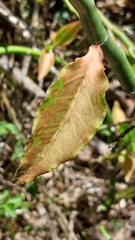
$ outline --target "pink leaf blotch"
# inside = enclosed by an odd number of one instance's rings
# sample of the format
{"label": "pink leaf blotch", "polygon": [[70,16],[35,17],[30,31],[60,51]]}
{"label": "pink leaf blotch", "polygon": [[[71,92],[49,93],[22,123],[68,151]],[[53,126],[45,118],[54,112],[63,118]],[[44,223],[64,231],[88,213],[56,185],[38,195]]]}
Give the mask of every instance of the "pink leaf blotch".
{"label": "pink leaf blotch", "polygon": [[31,136],[26,144],[23,157],[19,167],[16,172],[13,180],[20,184],[26,183],[39,175],[47,172],[55,168],[66,161],[72,158],[76,153],[82,149],[95,134],[98,128],[102,123],[106,114],[106,105],[104,97],[106,91],[108,87],[108,82],[104,73],[103,58],[103,54],[99,45],[92,45],[88,52],[84,57],[78,58],[74,62],[69,64],[61,70],[57,81],[52,84],[48,89],[46,96],[46,100],[43,101],[37,109],[36,115]]}
{"label": "pink leaf blotch", "polygon": [[55,58],[54,55],[53,51],[51,50],[48,52],[45,51],[45,49],[43,49],[39,58],[38,67],[38,74],[37,78],[39,82],[40,81],[47,75],[50,70],[51,66],[54,65]]}

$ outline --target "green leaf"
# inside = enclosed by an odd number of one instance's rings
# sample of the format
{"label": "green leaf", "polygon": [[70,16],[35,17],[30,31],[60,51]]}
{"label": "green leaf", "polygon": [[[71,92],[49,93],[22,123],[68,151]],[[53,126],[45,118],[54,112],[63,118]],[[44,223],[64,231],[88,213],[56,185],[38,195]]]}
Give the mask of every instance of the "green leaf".
{"label": "green leaf", "polygon": [[13,135],[18,135],[20,132],[17,127],[13,124],[6,121],[0,121],[0,136],[1,136],[5,134],[11,133]]}
{"label": "green leaf", "polygon": [[23,139],[20,138],[20,140],[19,138],[14,147],[14,150],[11,157],[11,161],[12,159],[13,161],[18,158],[21,158],[23,154]]}
{"label": "green leaf", "polygon": [[55,38],[53,39],[52,40],[54,47],[60,46],[64,46],[69,45],[74,39],[75,41],[75,39],[80,27],[80,20],[76,20],[78,21],[75,21],[66,25],[59,30],[56,34]]}
{"label": "green leaf", "polygon": [[99,227],[101,232],[105,238],[107,240],[112,240],[111,236],[109,235],[107,231],[103,225],[100,225]]}
{"label": "green leaf", "polygon": [[4,206],[3,204],[3,207],[6,213],[11,217],[16,218],[17,214],[16,215],[15,209],[10,206],[5,204]]}
{"label": "green leaf", "polygon": [[32,230],[33,226],[29,224],[30,225],[26,225],[24,228],[24,231],[28,231]]}
{"label": "green leaf", "polygon": [[0,136],[4,136],[3,135],[8,133],[8,131],[6,127],[7,122],[5,121],[0,121]]}
{"label": "green leaf", "polygon": [[26,185],[27,193],[28,191],[31,195],[35,196],[38,192],[39,194],[39,190],[38,186],[35,181],[30,181],[30,182],[26,184]]}
{"label": "green leaf", "polygon": [[9,204],[12,204],[16,206],[20,206],[23,201],[22,197],[18,195],[19,196],[14,196],[10,197],[10,199],[8,201]]}
{"label": "green leaf", "polygon": [[1,193],[0,198],[0,202],[3,201],[5,201],[9,196],[9,191],[7,190],[5,190]]}
{"label": "green leaf", "polygon": [[1,208],[1,205],[0,208],[0,217],[4,218],[3,217],[5,216],[5,212],[4,209]]}
{"label": "green leaf", "polygon": [[120,192],[116,193],[115,198],[117,201],[118,201],[124,198],[125,199],[131,199],[135,198],[135,186],[131,186],[126,189]]}
{"label": "green leaf", "polygon": [[31,180],[41,174],[49,171],[73,157],[76,153],[82,149],[95,134],[97,129],[102,123],[106,113],[106,105],[104,97],[104,93],[108,87],[108,82],[104,73],[103,58],[102,50],[99,45],[93,45],[85,56],[81,58],[78,58],[72,63],[63,68],[57,81],[52,84],[48,89],[46,96],[46,98],[37,109],[36,115],[31,136],[26,144],[23,157],[20,165],[15,174],[14,179],[18,184],[22,184]]}
{"label": "green leaf", "polygon": [[12,123],[8,123],[7,126],[8,131],[12,134],[14,135],[18,135],[20,132],[17,127],[13,124]]}

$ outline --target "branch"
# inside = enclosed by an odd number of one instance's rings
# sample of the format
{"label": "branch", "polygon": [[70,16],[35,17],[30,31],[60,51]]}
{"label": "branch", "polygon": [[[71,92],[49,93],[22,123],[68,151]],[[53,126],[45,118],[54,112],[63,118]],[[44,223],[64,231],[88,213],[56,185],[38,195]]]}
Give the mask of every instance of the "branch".
{"label": "branch", "polygon": [[9,45],[11,46],[0,46],[0,55],[13,53],[16,54],[30,54],[31,56],[35,56],[39,57],[41,53],[41,50],[29,48],[30,47],[26,47],[14,45]]}
{"label": "branch", "polygon": [[127,37],[123,30],[114,24],[108,19],[105,17],[103,13],[99,10],[98,11],[99,15],[105,27],[113,32],[114,35],[120,39],[120,40],[126,47],[133,59],[134,58],[135,60],[135,46],[133,42],[132,42],[128,36]]}
{"label": "branch", "polygon": [[110,65],[119,81],[124,91],[130,95],[134,100],[135,98],[135,76],[133,71],[128,61],[124,52],[111,38],[104,27],[97,11],[94,0],[69,0],[69,1],[73,6],[75,8],[79,15],[84,29],[89,40],[90,44],[100,44],[101,47],[103,51],[105,59],[107,60]]}
{"label": "branch", "polygon": [[6,72],[10,72],[10,73],[15,80],[16,80],[18,84],[23,86],[23,88],[28,90],[30,92],[34,94],[35,94],[36,97],[40,97],[45,98],[45,94],[44,90],[39,87],[30,77],[26,76],[24,80],[22,82],[21,76],[22,74],[20,69],[16,67],[13,67],[12,71],[9,67],[8,63],[8,59],[5,55],[0,58],[0,67],[6,71]]}

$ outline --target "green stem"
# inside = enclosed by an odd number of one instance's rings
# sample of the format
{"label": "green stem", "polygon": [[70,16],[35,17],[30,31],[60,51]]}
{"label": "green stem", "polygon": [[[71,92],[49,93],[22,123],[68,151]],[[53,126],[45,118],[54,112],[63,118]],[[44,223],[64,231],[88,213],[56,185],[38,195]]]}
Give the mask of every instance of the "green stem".
{"label": "green stem", "polygon": [[132,56],[134,59],[135,57],[135,45],[133,43],[125,34],[121,29],[121,28],[118,27],[114,24],[108,19],[105,17],[103,13],[99,10],[98,11],[99,15],[105,27],[113,32],[113,34],[121,40],[121,42],[125,45],[129,52]]}
{"label": "green stem", "polygon": [[[0,46],[0,55],[7,54],[20,54],[18,55],[25,54],[29,54],[34,57],[35,55],[35,57],[39,57],[41,53],[41,50],[35,49],[30,48],[16,45],[10,45],[8,46]],[[65,65],[65,61],[63,62],[61,58],[59,56],[55,56],[55,61],[56,63],[61,65],[63,66]]]}
{"label": "green stem", "polygon": [[31,56],[35,56],[39,57],[41,53],[41,51],[39,50],[26,47],[13,45],[9,45],[11,46],[0,46],[0,55],[7,54],[12,54],[10,53],[19,54],[30,54]]}
{"label": "green stem", "polygon": [[131,97],[135,99],[135,76],[133,71],[128,61],[124,52],[111,38],[104,27],[97,11],[94,0],[69,0],[69,1],[73,6],[75,8],[79,15],[84,29],[86,33],[89,40],[90,44],[100,44],[101,47],[103,51],[105,59],[107,60],[114,72],[116,76],[120,82],[122,87],[124,91],[130,95]]}
{"label": "green stem", "polygon": [[104,226],[102,225],[99,226],[101,232],[106,239],[107,240],[112,240],[111,236],[108,234]]}

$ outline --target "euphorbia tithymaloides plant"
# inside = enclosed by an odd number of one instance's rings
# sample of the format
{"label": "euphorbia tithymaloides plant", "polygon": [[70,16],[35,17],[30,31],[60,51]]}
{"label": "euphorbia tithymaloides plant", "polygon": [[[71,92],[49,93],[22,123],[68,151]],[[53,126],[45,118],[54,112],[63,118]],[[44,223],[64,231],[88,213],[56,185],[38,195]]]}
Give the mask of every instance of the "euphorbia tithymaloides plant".
{"label": "euphorbia tithymaloides plant", "polygon": [[100,44],[100,46],[103,51],[105,59],[108,61],[114,72],[116,76],[120,82],[122,87],[124,91],[130,95],[131,97],[135,99],[135,76],[133,71],[126,57],[124,52],[111,38],[105,29],[102,23],[97,10],[95,4],[94,0],[69,0],[69,1],[74,7],[78,13],[84,29],[89,40],[90,44]]}
{"label": "euphorbia tithymaloides plant", "polygon": [[94,135],[97,129],[103,122],[106,112],[106,106],[104,96],[105,92],[108,87],[107,79],[104,73],[103,58],[103,52],[105,57],[105,58],[110,64],[121,84],[124,90],[134,98],[135,87],[134,74],[127,60],[123,51],[115,44],[106,31],[102,24],[98,14],[93,0],[69,0],[73,5],[79,14],[82,24],[90,42],[91,46],[88,52],[84,57],[75,59],[75,62],[71,63],[62,69],[57,81],[52,84],[47,90],[46,99],[40,105],[37,110],[32,132],[31,136],[26,144],[23,157],[20,165],[15,174],[14,179],[18,184],[22,184],[31,180],[40,174],[45,173],[55,168],[62,163],[72,158],[77,152],[83,148]]}

